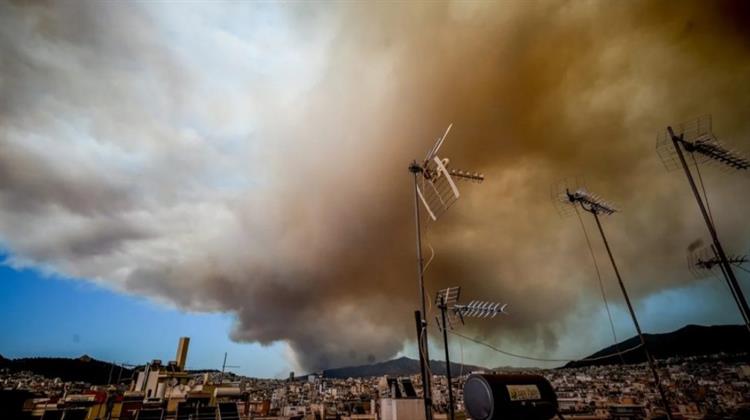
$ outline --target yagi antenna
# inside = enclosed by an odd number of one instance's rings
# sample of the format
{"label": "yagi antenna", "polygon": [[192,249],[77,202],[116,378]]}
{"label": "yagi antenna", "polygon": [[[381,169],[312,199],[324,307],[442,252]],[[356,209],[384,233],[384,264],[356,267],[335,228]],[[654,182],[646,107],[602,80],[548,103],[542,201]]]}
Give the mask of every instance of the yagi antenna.
{"label": "yagi antenna", "polygon": [[[712,121],[710,115],[705,115],[687,122],[668,127],[657,134],[657,152],[668,170],[682,168],[685,174],[712,240],[712,251],[715,259],[701,260],[706,267],[714,262],[719,265],[732,293],[747,328],[750,332],[750,308],[734,271],[734,267],[737,261],[729,257],[721,244],[708,204],[708,200],[699,167],[702,163],[713,162],[732,170],[750,173],[750,160],[741,154],[726,147],[717,141],[712,131]],[[698,188],[685,155],[690,157],[695,165],[703,196]]]}
{"label": "yagi antenna", "polygon": [[[716,268],[721,268],[721,260],[710,247],[706,247],[688,254],[688,262],[690,267],[709,274]],[[743,255],[728,255],[727,260],[730,265],[739,267],[748,262],[747,256]]]}
{"label": "yagi antenna", "polygon": [[461,195],[455,181],[471,181],[481,183],[484,179],[484,175],[476,172],[471,172],[449,168],[450,160],[446,158],[441,158],[438,154],[452,127],[451,123],[443,135],[436,142],[427,154],[422,164],[418,166],[415,161],[410,167],[411,172],[416,171],[422,175],[417,186],[417,193],[427,213],[433,221],[437,221],[445,212]]}
{"label": "yagi antenna", "polygon": [[585,185],[582,179],[574,178],[562,182],[552,188],[552,197],[553,203],[561,215],[566,216],[574,212],[575,207],[578,206],[584,210],[599,215],[610,215],[618,211],[616,207],[599,196],[589,191]]}
{"label": "yagi antenna", "polygon": [[441,311],[441,321],[437,324],[443,334],[445,354],[449,401],[449,419],[454,419],[454,401],[452,389],[452,378],[447,333],[448,328],[452,328],[452,324],[450,323],[451,313],[457,315],[464,323],[464,317],[493,318],[499,314],[503,314],[507,304],[483,301],[472,301],[467,305],[461,305],[457,303],[460,295],[460,287],[449,287],[438,292],[435,301],[437,306]]}
{"label": "yagi antenna", "polygon": [[[715,274],[715,269],[718,268],[727,284],[733,298],[739,308],[744,321],[747,325],[748,321],[744,313],[741,309],[741,303],[737,294],[732,286],[732,282],[723,265],[720,257],[713,245],[705,246],[702,240],[698,239],[689,245],[687,249],[687,255],[688,269],[698,280]],[[739,267],[748,261],[747,256],[728,256],[727,261],[730,266],[735,266]]]}
{"label": "yagi antenna", "polygon": [[613,214],[617,211],[614,206],[603,199],[599,196],[589,192],[585,187],[570,185],[565,185],[564,191],[560,191],[552,197],[572,207],[579,207],[592,214],[594,218],[607,252],[630,315],[639,338],[663,404],[666,410],[668,420],[671,420],[670,405],[662,385],[652,357],[650,353],[635,312],[627,291],[614,258],[600,220],[600,215],[609,215]]}
{"label": "yagi antenna", "polygon": [[428,345],[426,302],[424,283],[424,270],[421,241],[420,208],[420,202],[432,221],[437,221],[461,195],[455,181],[463,181],[482,182],[484,178],[483,174],[467,172],[449,167],[450,159],[438,155],[452,127],[451,123],[444,133],[427,153],[424,160],[421,164],[414,160],[408,167],[414,178],[415,200],[416,245],[417,253],[417,271],[420,295],[421,311],[416,311],[415,316],[417,323],[420,363],[423,385],[423,394],[425,409],[425,420],[432,420],[432,410]]}
{"label": "yagi antenna", "polygon": [[579,203],[583,209],[592,213],[611,215],[617,211],[614,206],[600,198],[599,196],[589,192],[584,188],[579,188],[574,191],[566,190],[566,196],[569,203],[574,204]]}
{"label": "yagi antenna", "polygon": [[464,323],[464,317],[489,318],[494,318],[498,315],[504,314],[507,315],[506,309],[509,304],[502,304],[494,302],[476,301],[472,301],[468,304],[464,305],[455,305],[453,309],[454,313],[459,317],[462,323]]}
{"label": "yagi antenna", "polygon": [[724,146],[714,139],[708,139],[704,140],[699,140],[691,144],[685,143],[685,149],[690,152],[698,153],[723,164],[738,170],[746,170],[750,168],[750,161],[736,151],[728,149]]}
{"label": "yagi antenna", "polygon": [[712,130],[712,115],[704,115],[694,119],[668,127],[657,134],[657,152],[667,170],[678,170],[682,166],[678,151],[675,147],[675,142],[681,147],[681,151],[689,153],[696,164],[714,163],[729,169],[750,172],[750,160],[741,152],[728,148],[717,139]]}

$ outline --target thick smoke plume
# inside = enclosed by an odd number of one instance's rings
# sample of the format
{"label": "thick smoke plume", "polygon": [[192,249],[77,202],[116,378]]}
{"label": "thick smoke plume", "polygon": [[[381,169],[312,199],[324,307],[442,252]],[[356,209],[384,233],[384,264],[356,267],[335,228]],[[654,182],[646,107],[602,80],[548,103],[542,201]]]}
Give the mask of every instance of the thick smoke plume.
{"label": "thick smoke plume", "polygon": [[[288,342],[301,368],[310,370],[384,359],[398,353],[413,336],[413,310],[417,307],[411,187],[407,164],[422,155],[451,121],[455,126],[443,150],[458,168],[482,171],[488,178],[482,186],[465,186],[463,197],[440,223],[429,225],[427,239],[437,254],[427,273],[428,291],[460,283],[466,296],[508,301],[512,314],[498,325],[478,322],[469,327],[499,343],[512,342],[538,354],[554,350],[562,336],[580,333],[565,324],[569,316],[589,316],[598,292],[577,220],[559,218],[549,200],[549,186],[571,173],[585,175],[590,188],[617,203],[624,211],[604,221],[634,295],[639,298],[689,282],[683,249],[704,231],[683,177],[663,170],[654,149],[656,133],[668,124],[711,112],[718,137],[739,147],[750,137],[750,8],[742,2],[515,2],[391,4],[166,6],[90,2],[0,5],[0,236],[10,264],[36,267],[199,311],[224,311],[237,315],[232,339],[259,343]],[[716,218],[730,248],[748,245],[748,180],[731,177],[711,178]]]}

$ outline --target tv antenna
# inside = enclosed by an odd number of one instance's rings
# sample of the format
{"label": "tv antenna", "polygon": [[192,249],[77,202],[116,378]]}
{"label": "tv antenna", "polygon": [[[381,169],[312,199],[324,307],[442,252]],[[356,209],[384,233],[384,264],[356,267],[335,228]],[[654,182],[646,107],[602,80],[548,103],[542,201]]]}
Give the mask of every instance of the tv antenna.
{"label": "tv antenna", "polygon": [[221,374],[220,377],[219,384],[222,384],[226,368],[240,368],[240,366],[234,365],[227,365],[227,352],[225,352],[223,361],[222,366]]}
{"label": "tv antenna", "polygon": [[451,287],[439,291],[436,296],[435,304],[441,310],[441,317],[437,323],[443,335],[446,365],[446,373],[447,377],[449,402],[448,406],[449,410],[449,420],[455,419],[454,404],[454,400],[452,388],[452,378],[447,333],[448,328],[453,328],[451,320],[459,319],[464,324],[464,317],[489,318],[494,318],[499,314],[506,314],[505,309],[508,305],[493,302],[481,301],[472,301],[468,304],[464,305],[457,303],[460,295],[460,287]]}
{"label": "tv antenna", "polygon": [[667,418],[671,420],[670,405],[662,385],[653,359],[649,351],[633,307],[614,258],[604,231],[600,221],[600,215],[611,215],[618,211],[612,204],[604,200],[599,196],[590,192],[584,187],[573,187],[567,186],[564,190],[559,192],[558,196],[566,203],[574,207],[579,205],[583,210],[592,214],[595,220],[620,287],[622,293],[641,343],[648,363],[664,406]]}
{"label": "tv antenna", "polygon": [[[750,173],[750,160],[741,154],[724,146],[717,140],[712,131],[712,120],[710,115],[705,115],[675,126],[668,126],[666,130],[659,133],[657,137],[657,152],[661,158],[667,170],[675,170],[681,167],[684,171],[710,234],[716,259],[723,271],[747,328],[750,332],[750,308],[735,274],[732,262],[725,252],[720,240],[708,205],[708,201],[700,172],[699,165],[705,163],[714,163],[728,169]],[[689,154],[693,161],[703,192],[703,198],[699,191],[685,157],[685,153]]]}
{"label": "tv antenna", "polygon": [[[689,245],[687,249],[687,258],[688,268],[695,278],[700,279],[716,274],[714,269],[718,267],[736,304],[741,308],[741,305],[737,295],[732,287],[730,279],[725,271],[720,258],[713,244],[706,246],[700,238]],[[742,264],[748,262],[747,255],[737,256],[729,255],[728,262],[735,267],[742,268]],[[746,318],[744,312],[740,311],[746,326],[748,326],[750,320]]]}
{"label": "tv antenna", "polygon": [[409,171],[413,174],[414,184],[414,193],[417,259],[417,272],[421,310],[415,313],[417,324],[419,353],[422,378],[426,420],[432,420],[430,377],[426,313],[426,302],[424,282],[424,268],[422,254],[420,216],[420,201],[432,221],[437,221],[461,196],[455,181],[468,181],[481,183],[484,179],[483,174],[466,172],[449,168],[450,159],[446,158],[441,158],[438,154],[452,127],[451,123],[443,135],[438,138],[421,163],[414,161],[409,165]]}

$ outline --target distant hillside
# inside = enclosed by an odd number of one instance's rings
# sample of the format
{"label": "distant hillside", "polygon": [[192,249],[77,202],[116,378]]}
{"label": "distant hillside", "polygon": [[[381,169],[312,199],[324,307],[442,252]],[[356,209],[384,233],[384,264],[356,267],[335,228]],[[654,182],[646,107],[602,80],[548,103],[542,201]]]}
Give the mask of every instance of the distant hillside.
{"label": "distant hillside", "polygon": [[[661,359],[677,356],[691,356],[724,353],[728,354],[747,353],[750,348],[750,335],[744,326],[737,325],[707,326],[689,325],[673,332],[661,334],[645,334],[647,343],[654,357]],[[0,369],[8,369],[13,372],[30,371],[51,379],[58,377],[66,381],[80,381],[95,384],[106,384],[109,379],[114,383],[119,375],[124,382],[133,376],[133,369],[123,368],[120,375],[120,367],[85,356],[76,359],[62,358],[33,358],[7,359],[0,355]],[[394,360],[367,365],[324,370],[323,375],[330,378],[367,377],[388,375],[393,376],[406,376],[420,373],[419,360],[402,357]],[[593,365],[603,365],[620,363],[615,346],[610,346],[593,354],[588,358],[612,355],[596,362],[579,361],[567,363],[564,367],[577,367]],[[640,349],[623,354],[625,363],[630,364],[646,362],[643,353]],[[445,362],[432,360],[430,365],[433,373],[443,375],[447,372]],[[619,347],[624,350],[635,346],[640,342],[636,336],[619,343]],[[490,369],[473,365],[463,365],[463,372],[468,373],[473,371]],[[461,371],[461,364],[451,362],[451,373],[457,377]],[[192,372],[215,372],[215,370],[197,370]],[[504,371],[509,368],[497,368]]]}
{"label": "distant hillside", "polygon": [[[420,373],[420,365],[418,360],[412,359],[405,357],[400,358],[374,364],[323,370],[323,376],[331,378],[368,377],[388,375],[391,376],[405,376]],[[430,364],[431,369],[433,373],[444,375],[446,372],[446,366],[445,362],[432,360]],[[463,365],[463,373],[479,370],[487,370],[486,368],[470,365]],[[457,363],[451,363],[451,374],[457,376],[461,371],[461,364]]]}
{"label": "distant hillside", "polygon": [[120,367],[85,356],[76,359],[64,358],[31,358],[7,359],[0,356],[0,369],[8,369],[12,372],[28,371],[52,379],[58,377],[65,381],[79,381],[94,384],[107,384],[111,374],[111,383],[115,382],[119,375],[122,380],[129,380],[133,374],[133,370],[123,367],[120,374]]}
{"label": "distant hillside", "polygon": [[[745,353],[750,350],[750,335],[744,325],[731,325],[709,326],[688,325],[673,332],[660,334],[644,334],[647,345],[653,357],[660,359],[678,356],[689,356],[708,355],[722,353],[730,354]],[[613,345],[592,354],[589,358],[613,355],[604,359],[592,362],[582,361],[570,362],[563,367],[579,367],[583,366],[616,364],[621,362],[620,357],[616,355],[617,347]],[[624,354],[623,358],[626,364],[642,363],[646,361],[643,351],[639,349]],[[637,346],[640,342],[639,337],[635,336],[619,343],[619,349],[624,350]]]}

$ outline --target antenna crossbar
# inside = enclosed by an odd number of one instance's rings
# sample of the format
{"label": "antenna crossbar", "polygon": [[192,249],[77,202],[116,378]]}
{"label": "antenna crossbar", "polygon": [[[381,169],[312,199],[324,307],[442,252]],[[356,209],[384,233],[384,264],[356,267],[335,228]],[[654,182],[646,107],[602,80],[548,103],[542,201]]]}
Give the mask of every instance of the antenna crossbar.
{"label": "antenna crossbar", "polygon": [[570,190],[566,189],[566,195],[567,199],[571,204],[575,205],[576,203],[580,204],[583,209],[593,213],[610,215],[616,212],[616,208],[596,195],[589,192],[583,188],[580,188],[573,192],[570,192]]}
{"label": "antenna crossbar", "polygon": [[476,182],[480,183],[484,181],[484,175],[479,173],[475,173],[465,172],[460,170],[450,169],[449,172],[452,176],[457,178],[457,179]]}
{"label": "antenna crossbar", "polygon": [[[713,269],[716,266],[722,264],[721,260],[717,257],[712,257],[714,258],[704,259],[698,258],[696,262],[695,261],[695,266],[701,268],[709,270]],[[748,261],[746,256],[728,256],[726,261],[730,264],[735,265],[742,265]]]}
{"label": "antenna crossbar", "polygon": [[453,310],[463,321],[463,317],[489,318],[494,318],[500,314],[507,314],[505,311],[507,304],[502,304],[494,302],[476,301],[472,301],[468,304],[464,305],[454,305]]}
{"label": "antenna crossbar", "polygon": [[480,301],[472,301],[466,305],[462,305],[457,303],[460,293],[460,287],[449,287],[438,292],[436,296],[436,303],[441,312],[437,324],[443,335],[449,401],[448,406],[449,410],[449,420],[455,420],[454,408],[453,387],[452,383],[451,368],[447,333],[448,329],[452,329],[452,325],[450,317],[451,314],[457,315],[463,324],[464,320],[464,315],[483,318],[489,317],[493,318],[499,313],[503,313],[507,304],[501,304],[492,302]]}
{"label": "antenna crossbar", "polygon": [[690,143],[683,140],[682,141],[686,151],[698,153],[731,167],[740,170],[745,170],[750,169],[750,161],[746,158],[735,151],[727,149],[717,142],[709,140],[696,141],[695,143]]}

